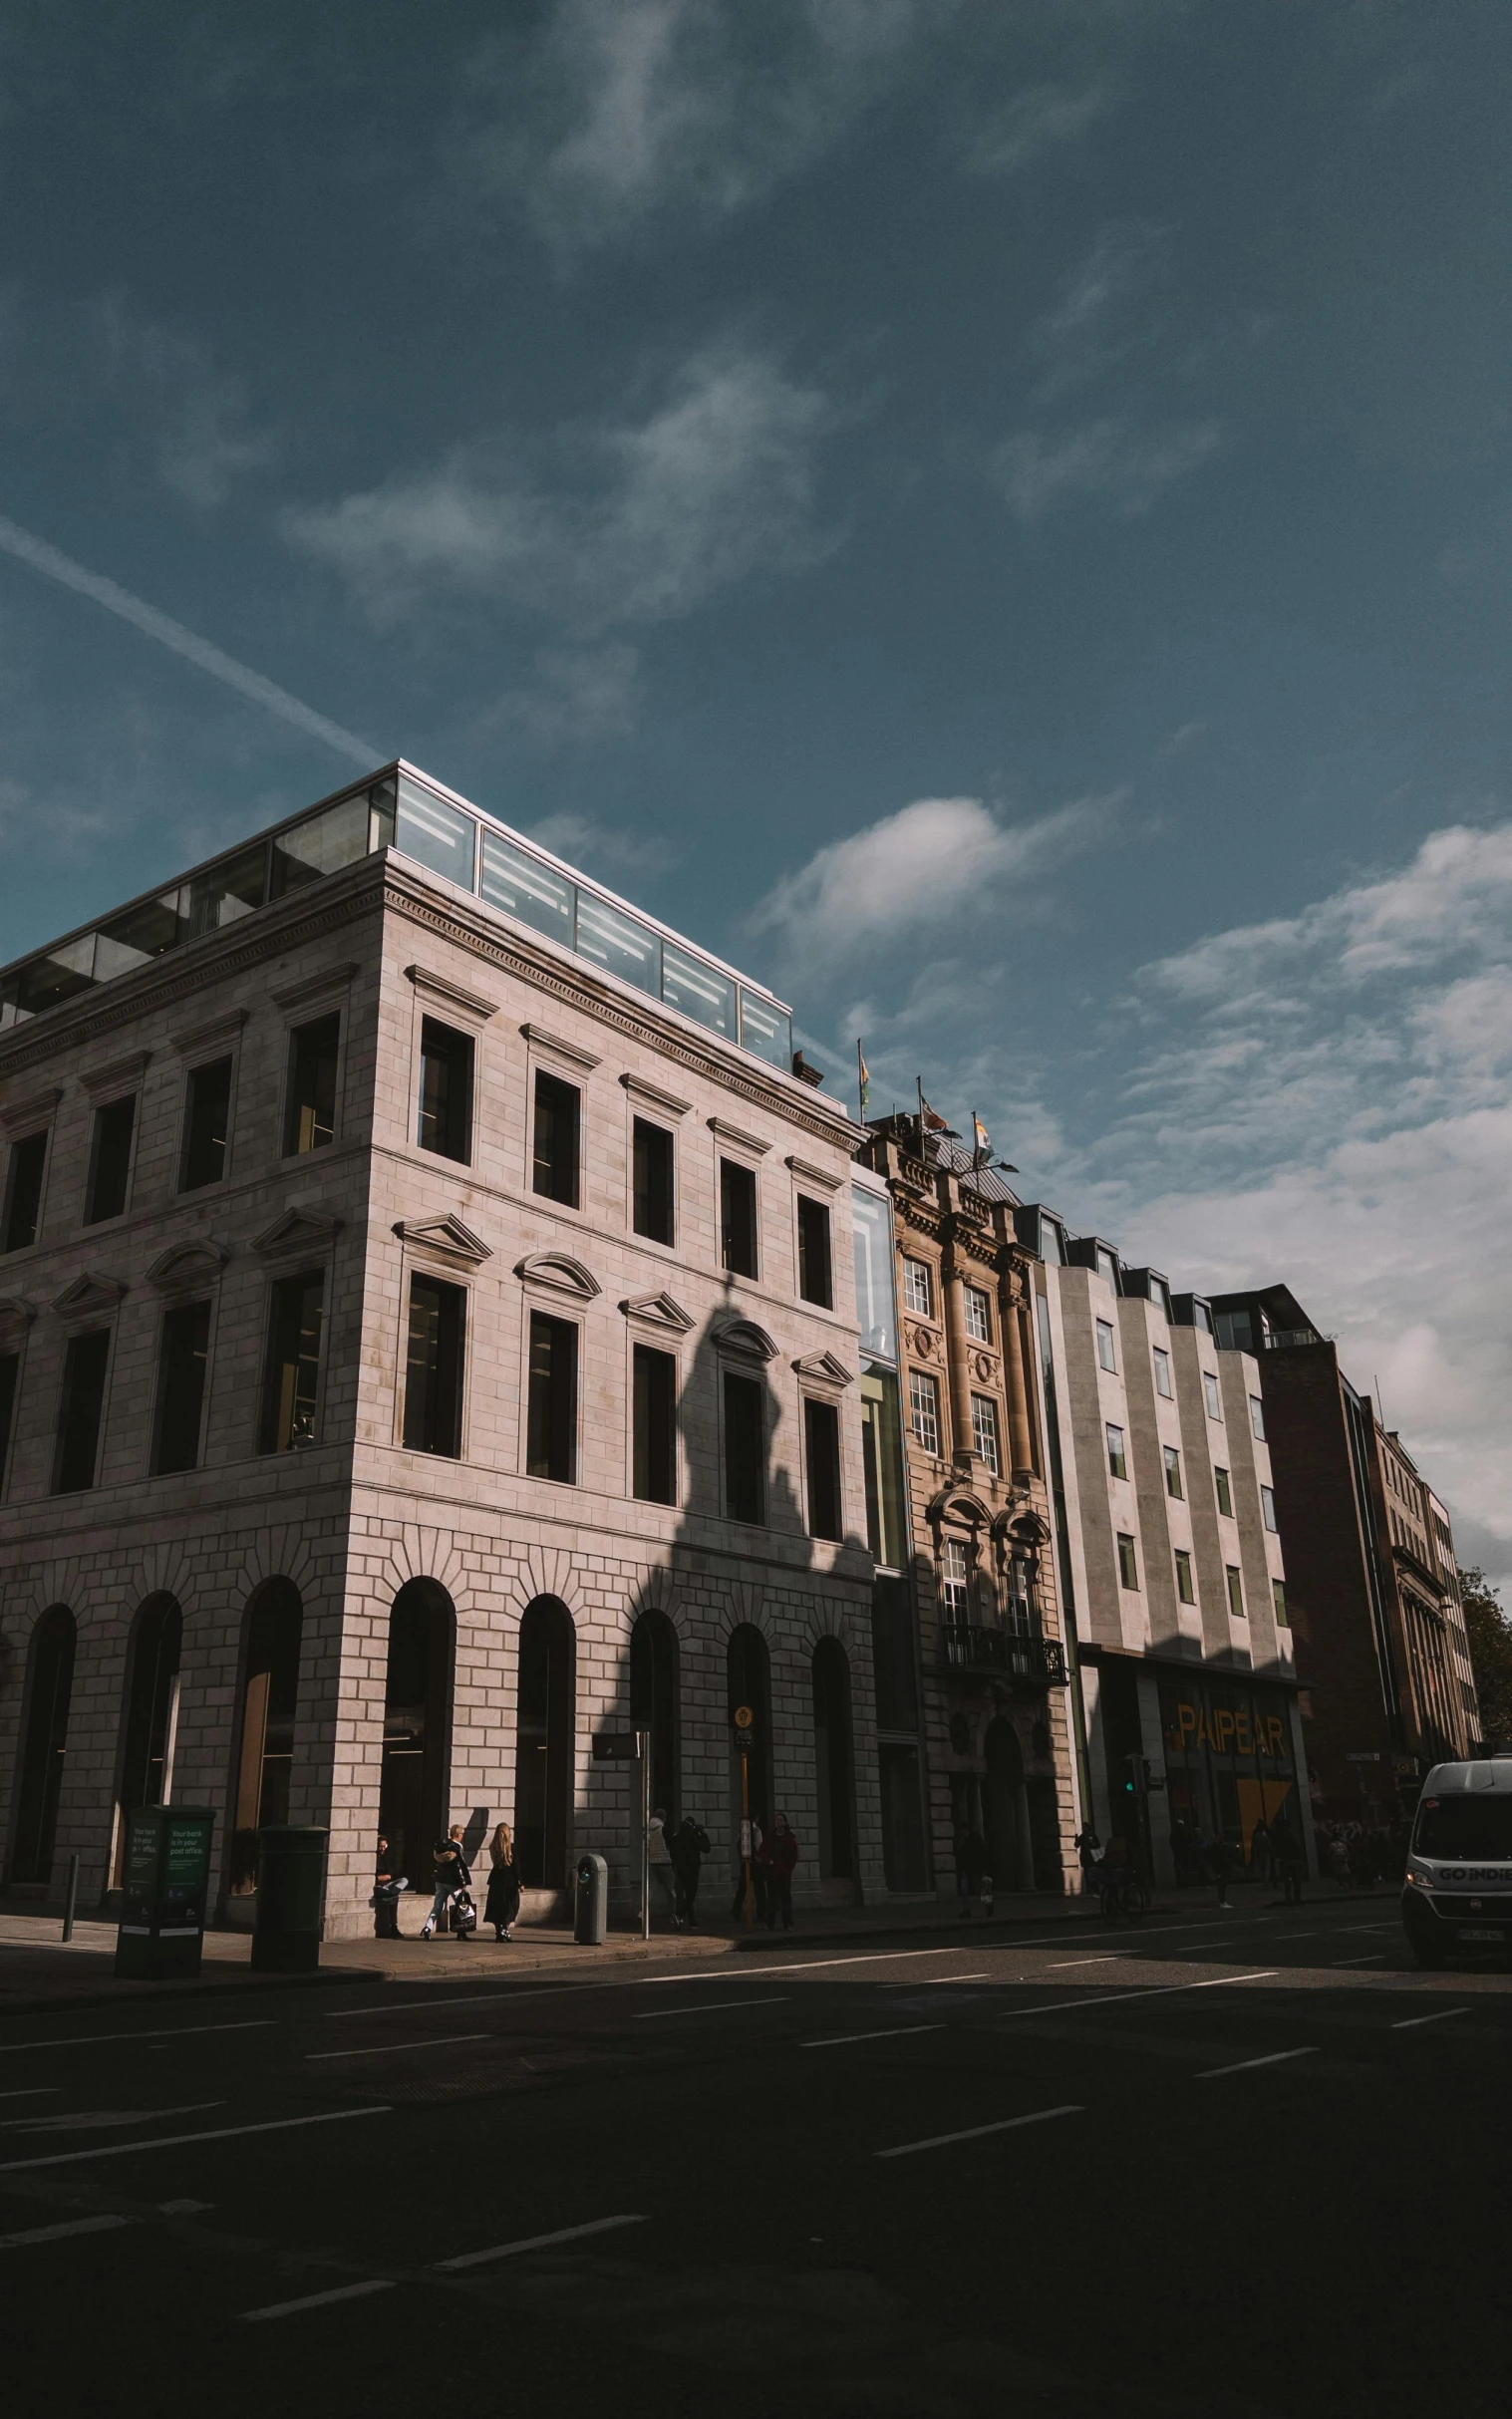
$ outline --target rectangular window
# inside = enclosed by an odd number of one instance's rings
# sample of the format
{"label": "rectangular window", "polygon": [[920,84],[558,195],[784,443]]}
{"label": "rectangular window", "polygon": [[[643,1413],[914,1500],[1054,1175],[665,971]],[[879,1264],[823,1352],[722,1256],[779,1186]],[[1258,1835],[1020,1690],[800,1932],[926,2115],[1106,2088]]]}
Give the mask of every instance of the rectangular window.
{"label": "rectangular window", "polygon": [[656,997],[661,990],[661,945],[658,937],[636,920],[580,888],[578,895],[576,941],[577,952],[627,983]]}
{"label": "rectangular window", "polygon": [[677,1365],[675,1356],[638,1344],[633,1349],[633,1492],[637,1499],[670,1505],[676,1502],[676,1421]]}
{"label": "rectangular window", "polygon": [[405,1448],[451,1458],[460,1458],[464,1366],[466,1290],[438,1280],[415,1275],[411,1282],[403,1435]]}
{"label": "rectangular window", "polygon": [[539,1069],[535,1076],[532,1144],[533,1158],[532,1188],[536,1194],[574,1208],[578,1206],[580,1099],[578,1088]]}
{"label": "rectangular window", "polygon": [[1208,1370],[1203,1370],[1203,1382],[1207,1414],[1212,1419],[1222,1421],[1222,1411],[1219,1380],[1215,1372]]}
{"label": "rectangular window", "polygon": [[575,894],[573,885],[531,856],[486,828],[482,830],[480,896],[532,929],[544,933],[569,950],[574,948]]}
{"label": "rectangular window", "polygon": [[927,1319],[933,1317],[932,1281],[929,1266],[912,1259],[904,1259],[904,1292],[906,1309]]}
{"label": "rectangular window", "polygon": [[1106,1422],[1105,1429],[1109,1474],[1115,1478],[1126,1481],[1128,1475],[1125,1448],[1125,1433],[1121,1426]]}
{"label": "rectangular window", "polygon": [[1135,1591],[1139,1588],[1135,1539],[1130,1535],[1120,1533],[1117,1537],[1117,1544],[1120,1584],[1126,1590]]}
{"label": "rectangular window", "polygon": [[863,1354],[873,1354],[889,1361],[896,1361],[898,1355],[893,1286],[892,1228],[889,1202],[859,1184],[851,1185],[853,1257],[857,1328]]}
{"label": "rectangular window", "polygon": [[19,1377],[20,1356],[14,1353],[0,1357],[0,1482],[3,1480],[12,1428]]}
{"label": "rectangular window", "polygon": [[1218,1511],[1223,1517],[1233,1518],[1233,1507],[1229,1473],[1225,1468],[1215,1466],[1214,1475]]}
{"label": "rectangular window", "polygon": [[803,1405],[804,1437],[809,1535],[838,1543],[842,1537],[839,1412],[832,1403],[805,1398]]}
{"label": "rectangular window", "polygon": [[1268,1485],[1262,1484],[1260,1489],[1263,1519],[1266,1528],[1274,1533],[1278,1530],[1275,1500],[1273,1489]]}
{"label": "rectangular window", "polygon": [[191,1191],[219,1181],[225,1174],[233,1059],[228,1056],[192,1070],[187,1079],[183,1143],[179,1191]]}
{"label": "rectangular window", "polygon": [[1257,1440],[1264,1441],[1266,1437],[1263,1398],[1250,1396],[1249,1403],[1252,1432]]}
{"label": "rectangular window", "polygon": [[91,1489],[95,1483],[111,1338],[109,1330],[97,1330],[72,1337],[67,1346],[55,1451],[52,1493],[61,1494]]}
{"label": "rectangular window", "polygon": [[1191,1606],[1196,1603],[1191,1553],[1182,1549],[1176,1549],[1174,1556],[1178,1602]]}
{"label": "rectangular window", "polygon": [[578,1331],[575,1324],[538,1313],[530,1314],[526,1465],[528,1475],[565,1484],[575,1483],[578,1361]]}
{"label": "rectangular window", "polygon": [[671,1132],[655,1123],[636,1117],[633,1126],[633,1225],[636,1234],[669,1246],[674,1242],[674,1138]]}
{"label": "rectangular window", "polygon": [[1117,1292],[1117,1265],[1113,1254],[1100,1246],[1095,1253],[1098,1272],[1113,1291]]}
{"label": "rectangular window", "polygon": [[964,1540],[952,1538],[942,1542],[940,1572],[941,1595],[947,1618],[956,1624],[968,1620],[970,1573],[967,1549]]}
{"label": "rectangular window", "polygon": [[1167,1445],[1163,1450],[1166,1493],[1175,1500],[1183,1500],[1184,1496],[1179,1449]]}
{"label": "rectangular window", "polygon": [[279,1280],[272,1288],[259,1449],[265,1453],[307,1447],[316,1441],[316,1409],[324,1302],[324,1275],[318,1270]]}
{"label": "rectangular window", "polygon": [[727,1516],[732,1520],[757,1525],[764,1521],[764,1451],[762,1382],[727,1371],[723,1383],[724,1447]]}
{"label": "rectangular window", "polygon": [[757,1277],[756,1179],[755,1172],[740,1163],[722,1158],[720,1164],[720,1195],[722,1264],[726,1271],[751,1278]]}
{"label": "rectangular window", "polygon": [[1241,1573],[1238,1567],[1226,1565],[1226,1575],[1229,1611],[1234,1618],[1243,1620],[1245,1616]]}
{"label": "rectangular window", "polygon": [[333,1142],[335,1131],[336,1089],[341,1021],[339,1014],[333,1014],[294,1030],[290,1036],[283,1150],[285,1155],[304,1154]]}
{"label": "rectangular window", "polygon": [[1096,1323],[1096,1336],[1097,1358],[1099,1365],[1105,1371],[1116,1373],[1114,1330],[1110,1323],[1098,1319]]}
{"label": "rectangular window", "polygon": [[702,960],[695,960],[669,942],[662,943],[662,1000],[705,1027],[734,1041],[737,1033],[736,986]]}
{"label": "rectangular window", "polygon": [[126,1210],[137,1101],[133,1094],[95,1110],[84,1223],[90,1226],[121,1215]]}
{"label": "rectangular window", "polygon": [[193,1469],[198,1465],[211,1308],[208,1300],[174,1307],[166,1313],[162,1323],[151,1468],[154,1475]]}
{"label": "rectangular window", "polygon": [[993,1476],[1001,1476],[1002,1464],[998,1412],[996,1400],[973,1392],[971,1399],[973,1450],[987,1465]]}
{"label": "rectangular window", "polygon": [[472,1038],[428,1017],[423,1020],[420,1093],[417,1138],[420,1147],[465,1165],[470,1159],[470,1140],[473,1052]]}
{"label": "rectangular window", "polygon": [[1281,1579],[1273,1578],[1272,1583],[1273,1604],[1276,1623],[1279,1628],[1289,1626],[1285,1584]]}
{"label": "rectangular window", "polygon": [[797,1202],[799,1294],[804,1301],[825,1308],[832,1308],[832,1285],[829,1212],[826,1205],[799,1195]]}
{"label": "rectangular window", "polygon": [[1169,1354],[1161,1348],[1153,1348],[1154,1382],[1156,1393],[1167,1399],[1174,1398]]}
{"label": "rectangular window", "polygon": [[868,1548],[877,1564],[892,1571],[903,1568],[905,1557],[902,1491],[902,1442],[900,1426],[898,1377],[894,1371],[874,1364],[861,1373],[862,1450]]}
{"label": "rectangular window", "polygon": [[927,1452],[938,1459],[941,1451],[939,1383],[934,1376],[912,1369],[909,1375],[910,1423],[915,1438]]}
{"label": "rectangular window", "polygon": [[13,1143],[10,1154],[3,1217],[3,1242],[0,1247],[6,1254],[29,1246],[35,1241],[38,1230],[48,1135],[45,1130]]}
{"label": "rectangular window", "polygon": [[992,1342],[992,1332],[990,1298],[986,1292],[971,1286],[964,1286],[963,1292],[965,1329],[968,1337],[974,1340],[987,1343]]}
{"label": "rectangular window", "polygon": [[473,860],[477,827],[472,818],[402,774],[399,783],[397,819],[394,844],[401,852],[468,892],[474,888]]}

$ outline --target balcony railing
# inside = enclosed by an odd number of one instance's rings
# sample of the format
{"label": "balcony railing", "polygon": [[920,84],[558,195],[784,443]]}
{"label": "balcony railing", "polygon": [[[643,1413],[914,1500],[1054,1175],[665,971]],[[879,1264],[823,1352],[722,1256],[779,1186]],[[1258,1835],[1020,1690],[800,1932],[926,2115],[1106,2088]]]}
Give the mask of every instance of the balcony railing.
{"label": "balcony railing", "polygon": [[943,1667],[949,1671],[1005,1677],[1038,1685],[1065,1685],[1066,1677],[1063,1647],[1058,1641],[993,1628],[944,1623],[941,1631]]}

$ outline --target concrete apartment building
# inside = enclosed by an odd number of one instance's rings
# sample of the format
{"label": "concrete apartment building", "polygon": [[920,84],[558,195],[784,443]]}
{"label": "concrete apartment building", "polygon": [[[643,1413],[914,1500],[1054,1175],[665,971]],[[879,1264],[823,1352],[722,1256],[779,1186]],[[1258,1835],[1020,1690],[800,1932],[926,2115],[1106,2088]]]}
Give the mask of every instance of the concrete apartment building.
{"label": "concrete apartment building", "polygon": [[1157,1270],[1130,1267],[1101,1238],[1070,1238],[1055,1213],[1027,1204],[1018,1211],[1019,1234],[1031,1252],[1065,1628],[1074,1641],[1073,1706],[1079,1721],[1080,1802],[1101,1839],[1145,1819],[1130,1758],[1145,1757],[1157,1786],[1147,1800],[1148,1846],[1157,1883],[1175,1879],[1171,1825],[1184,1823],[1188,1837],[1223,1833],[1248,1862],[1257,1825],[1288,1825],[1313,1853],[1287,1587],[1259,1368],[1252,1354],[1221,1348],[1206,1301],[1192,1294],[1174,1296]]}
{"label": "concrete apartment building", "polygon": [[1371,1402],[1342,1371],[1334,1343],[1320,1332],[1288,1288],[1278,1285],[1214,1298],[1212,1309],[1219,1339],[1256,1357],[1271,1443],[1315,1811],[1321,1820],[1389,1829],[1410,1815],[1422,1774],[1433,1761],[1475,1754],[1482,1738],[1448,1515]]}
{"label": "concrete apartment building", "polygon": [[634,1766],[592,1761],[595,1730],[650,1725],[657,1801],[700,1818],[717,1844],[708,1894],[728,1894],[739,1786],[732,1709],[756,1710],[755,1809],[788,1813],[802,1843],[796,1897],[849,1899],[884,1889],[849,1197],[856,1126],[793,1067],[788,1012],[771,995],[402,763],[0,975],[0,1118],[8,1159],[0,1221],[0,1806],[8,1889],[44,1893],[78,1851],[86,1904],[108,1895],[131,1806],[167,1797],[216,1809],[216,1903],[225,1919],[248,1921],[256,1824],[286,1818],[330,1825],[327,1934],[364,1932],[380,1824],[418,1878],[445,1823],[462,1821],[470,1844],[509,1819],[539,1909],[566,1883],[576,1851],[602,1850],[622,1895],[632,1883]]}
{"label": "concrete apartment building", "polygon": [[879,1578],[879,1641],[889,1604],[914,1606],[929,1780],[929,1832],[937,1887],[951,1888],[957,1827],[980,1828],[997,1888],[1065,1890],[1076,1874],[1072,1748],[1032,1333],[1031,1260],[1015,1232],[1016,1197],[996,1172],[915,1116],[874,1121],[861,1162],[885,1185],[892,1207],[899,1341],[897,1358],[906,1482],[894,1539],[876,1558],[898,1572],[890,1599]]}

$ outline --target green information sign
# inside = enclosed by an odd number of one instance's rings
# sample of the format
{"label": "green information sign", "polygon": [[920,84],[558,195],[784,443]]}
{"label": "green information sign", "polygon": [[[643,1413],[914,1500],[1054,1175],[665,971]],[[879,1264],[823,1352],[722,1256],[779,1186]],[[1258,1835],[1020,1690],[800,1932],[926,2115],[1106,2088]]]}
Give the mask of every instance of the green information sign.
{"label": "green information sign", "polygon": [[125,1905],[119,1929],[115,1968],[119,1975],[140,1978],[198,1973],[201,1959],[214,1815],[210,1809],[143,1805],[130,1813],[125,1864]]}

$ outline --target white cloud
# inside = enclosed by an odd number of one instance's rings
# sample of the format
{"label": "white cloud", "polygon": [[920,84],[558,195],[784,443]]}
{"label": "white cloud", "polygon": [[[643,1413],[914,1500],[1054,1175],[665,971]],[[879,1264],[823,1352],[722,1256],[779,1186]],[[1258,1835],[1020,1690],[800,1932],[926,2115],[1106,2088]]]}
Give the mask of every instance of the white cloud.
{"label": "white cloud", "polygon": [[526,827],[528,834],[565,861],[586,870],[595,868],[613,879],[639,878],[644,881],[664,871],[674,860],[674,852],[662,837],[606,823],[598,818],[563,810]]}
{"label": "white cloud", "polygon": [[1080,799],[1027,822],[1004,822],[981,798],[921,798],[841,841],[821,847],[802,869],[780,880],[750,917],[753,931],[776,934],[786,960],[827,968],[868,947],[926,933],[950,919],[981,911],[1010,880],[1030,882],[1106,837],[1120,801],[1116,794]]}
{"label": "white cloud", "polygon": [[252,426],[245,381],[217,370],[208,347],[197,340],[143,317],[118,290],[85,309],[86,342],[94,349],[99,380],[151,436],[159,480],[183,500],[203,510],[223,504],[235,481],[271,463],[277,449],[272,432]]}
{"label": "white cloud", "polygon": [[1109,112],[1111,96],[1099,85],[1041,84],[1016,94],[982,124],[967,150],[966,164],[971,172],[984,175],[1016,173],[1056,147],[1074,141]]}
{"label": "white cloud", "polygon": [[828,548],[814,526],[817,451],[834,418],[822,393],[789,381],[764,355],[728,345],[701,354],[683,366],[662,403],[640,422],[576,432],[562,442],[559,484],[543,485],[506,445],[460,447],[438,466],[324,506],[286,511],[282,524],[288,540],[339,569],[371,612],[392,619],[435,589],[491,594],[589,633],[683,615],[715,591],[756,571],[788,571],[812,565]]}
{"label": "white cloud", "polygon": [[626,733],[635,726],[640,700],[640,659],[636,649],[620,640],[598,646],[547,648],[536,651],[527,674],[474,719],[469,736],[472,746],[485,746],[504,735],[522,734],[544,748],[596,741]]}
{"label": "white cloud", "polygon": [[1027,430],[1010,435],[998,448],[990,463],[992,479],[1020,520],[1029,522],[1074,497],[1105,499],[1121,516],[1134,517],[1149,509],[1163,489],[1194,470],[1218,449],[1223,435],[1217,421],[1209,420],[1140,430],[1117,417],[1099,420],[1057,437]]}

